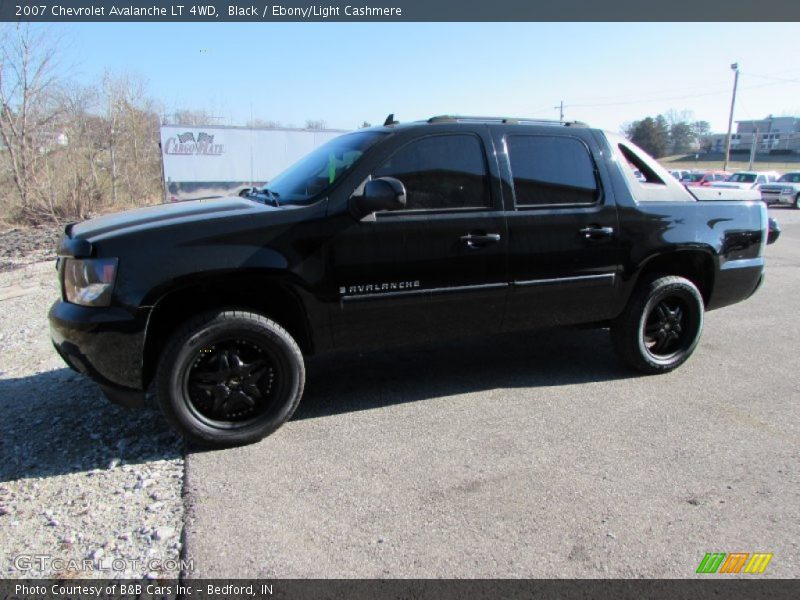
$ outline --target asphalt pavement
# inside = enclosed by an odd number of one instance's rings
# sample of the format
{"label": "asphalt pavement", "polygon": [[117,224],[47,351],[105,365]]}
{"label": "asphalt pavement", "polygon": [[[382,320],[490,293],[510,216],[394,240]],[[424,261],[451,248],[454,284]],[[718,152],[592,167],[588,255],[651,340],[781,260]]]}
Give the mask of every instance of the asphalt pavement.
{"label": "asphalt pavement", "polygon": [[773,552],[765,577],[800,577],[800,380],[797,362],[800,351],[800,210],[770,209],[784,230],[779,242],[768,248],[767,282],[746,302],[707,314],[703,339],[691,360],[672,374],[649,377],[636,375],[618,363],[604,331],[561,330],[372,353],[316,357],[309,361],[307,391],[294,419],[261,443],[237,449],[190,453],[186,459],[186,556],[194,561],[193,576],[298,578],[401,577],[692,577],[706,552]]}

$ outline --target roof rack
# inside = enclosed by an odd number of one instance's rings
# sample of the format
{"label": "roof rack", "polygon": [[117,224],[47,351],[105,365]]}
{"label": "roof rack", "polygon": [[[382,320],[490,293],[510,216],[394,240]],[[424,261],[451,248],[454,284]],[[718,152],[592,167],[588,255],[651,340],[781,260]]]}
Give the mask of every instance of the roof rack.
{"label": "roof rack", "polygon": [[551,119],[539,119],[508,117],[465,116],[443,115],[439,115],[428,118],[427,122],[432,124],[437,123],[459,123],[463,122],[480,123],[522,124],[523,125],[546,125],[569,126],[580,126],[585,127],[589,125],[579,121],[562,121]]}

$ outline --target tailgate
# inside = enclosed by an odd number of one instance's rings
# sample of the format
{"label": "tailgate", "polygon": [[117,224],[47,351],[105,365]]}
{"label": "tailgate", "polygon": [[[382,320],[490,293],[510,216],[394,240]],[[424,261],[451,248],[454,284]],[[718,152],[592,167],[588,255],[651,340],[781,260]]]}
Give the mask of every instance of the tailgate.
{"label": "tailgate", "polygon": [[761,200],[761,193],[757,190],[747,190],[731,188],[709,187],[688,187],[689,192],[699,201],[748,201]]}

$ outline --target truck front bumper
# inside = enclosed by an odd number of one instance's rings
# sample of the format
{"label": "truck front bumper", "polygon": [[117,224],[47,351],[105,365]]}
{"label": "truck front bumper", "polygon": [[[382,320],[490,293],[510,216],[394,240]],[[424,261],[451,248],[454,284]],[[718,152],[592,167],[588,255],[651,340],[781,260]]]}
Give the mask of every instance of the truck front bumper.
{"label": "truck front bumper", "polygon": [[795,199],[794,193],[781,192],[779,193],[773,193],[762,191],[761,195],[762,201],[769,205],[776,204],[793,204]]}
{"label": "truck front bumper", "polygon": [[58,300],[50,309],[49,318],[51,337],[55,349],[70,368],[91,378],[99,384],[108,398],[115,403],[130,406],[141,406],[144,402],[144,396],[142,376],[145,333],[149,309],[142,309],[133,314],[121,308],[111,307],[101,308],[80,306]]}

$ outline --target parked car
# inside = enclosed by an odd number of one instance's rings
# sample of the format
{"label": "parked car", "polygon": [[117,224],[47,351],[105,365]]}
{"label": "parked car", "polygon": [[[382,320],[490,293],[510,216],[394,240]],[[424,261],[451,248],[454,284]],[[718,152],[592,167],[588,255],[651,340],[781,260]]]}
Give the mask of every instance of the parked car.
{"label": "parked car", "polygon": [[703,187],[712,185],[715,182],[720,182],[726,180],[730,175],[730,173],[723,171],[704,171],[702,172],[692,172],[688,174],[681,179],[681,183],[689,187],[703,186]]}
{"label": "parked car", "polygon": [[776,181],[780,175],[774,171],[742,171],[733,174],[723,181],[716,181],[711,184],[714,187],[744,189],[759,189],[760,185]]}
{"label": "parked car", "polygon": [[[426,121],[369,128],[343,135],[317,148],[264,187],[240,197],[159,205],[105,216],[66,227],[57,264],[62,296],[48,313],[53,344],[68,365],[98,382],[110,400],[136,406],[151,388],[166,419],[189,439],[217,446],[254,442],[274,431],[292,415],[303,395],[306,355],[338,349],[364,349],[558,325],[609,327],[613,346],[623,362],[647,374],[671,372],[691,356],[701,337],[705,312],[742,301],[757,290],[765,273],[764,244],[776,237],[763,202],[701,202],[646,153],[624,138],[576,123],[534,122],[503,118],[434,117]],[[714,190],[735,200],[752,191]],[[639,182],[627,164],[641,171],[647,183]]]}
{"label": "parked car", "polygon": [[691,174],[691,170],[684,170],[680,169],[682,170],[669,170],[670,174],[674,177],[679,181],[680,181],[685,177]]}
{"label": "parked car", "polygon": [[774,183],[761,185],[760,189],[762,200],[768,204],[788,204],[794,206],[795,209],[800,209],[800,172],[790,172],[783,175]]}

